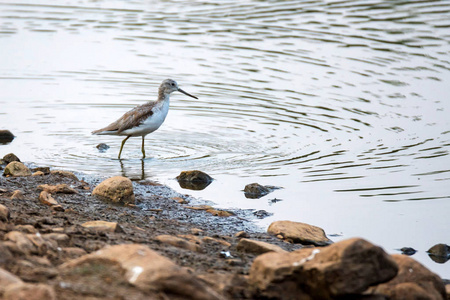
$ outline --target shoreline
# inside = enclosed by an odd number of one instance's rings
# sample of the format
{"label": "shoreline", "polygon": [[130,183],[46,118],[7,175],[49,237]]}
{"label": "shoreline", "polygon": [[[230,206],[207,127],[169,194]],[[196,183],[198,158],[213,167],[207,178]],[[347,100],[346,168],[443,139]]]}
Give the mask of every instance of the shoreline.
{"label": "shoreline", "polygon": [[[88,296],[98,299],[114,298],[135,299],[186,299],[186,294],[175,286],[146,290],[129,280],[124,280],[123,273],[127,269],[123,265],[118,270],[103,266],[92,270],[92,257],[106,249],[136,245],[144,245],[159,255],[157,259],[169,259],[174,265],[176,276],[184,276],[180,284],[199,285],[199,295],[192,295],[191,299],[254,299],[262,297],[277,299],[288,299],[289,291],[278,295],[257,285],[251,279],[255,262],[268,253],[284,255],[301,251],[320,251],[331,247],[314,247],[285,241],[264,231],[253,223],[250,210],[217,210],[188,195],[182,195],[168,187],[144,180],[132,183],[135,202],[124,205],[110,203],[92,195],[93,189],[103,181],[102,177],[64,171],[47,171],[30,176],[0,177],[0,204],[8,209],[8,215],[0,220],[0,248],[5,251],[0,258],[0,267],[27,284],[42,284],[58,299],[84,299]],[[57,204],[42,204],[42,194],[45,190],[44,184],[53,187],[64,184],[68,189],[48,193]],[[78,275],[80,263],[88,275]],[[95,224],[88,224],[93,221],[101,221]],[[0,294],[7,293],[0,288]],[[244,242],[252,243],[246,246]]]}

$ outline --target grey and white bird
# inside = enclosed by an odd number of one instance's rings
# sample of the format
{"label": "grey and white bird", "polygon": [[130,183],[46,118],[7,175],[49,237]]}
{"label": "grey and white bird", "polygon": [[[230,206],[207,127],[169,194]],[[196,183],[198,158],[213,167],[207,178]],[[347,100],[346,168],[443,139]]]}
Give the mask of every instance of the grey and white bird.
{"label": "grey and white bird", "polygon": [[120,159],[125,142],[131,137],[140,136],[142,137],[142,144],[141,149],[144,159],[145,157],[145,152],[144,143],[146,135],[155,131],[162,125],[169,111],[170,95],[173,92],[178,91],[197,100],[198,98],[190,94],[179,88],[177,82],[171,79],[166,79],[161,84],[158,91],[158,99],[155,101],[150,101],[144,104],[137,106],[124,114],[121,118],[107,126],[98,130],[93,131],[92,134],[97,135],[111,135],[126,136],[121,145],[118,157]]}

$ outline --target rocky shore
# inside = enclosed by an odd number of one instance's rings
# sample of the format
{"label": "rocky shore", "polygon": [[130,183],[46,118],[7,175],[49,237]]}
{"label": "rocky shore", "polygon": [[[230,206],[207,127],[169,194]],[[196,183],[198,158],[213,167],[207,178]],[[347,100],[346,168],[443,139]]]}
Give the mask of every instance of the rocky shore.
{"label": "rocky shore", "polygon": [[218,210],[208,205],[200,205],[196,200],[149,181],[133,182],[123,177],[101,178],[84,178],[79,174],[45,168],[30,169],[10,154],[1,160],[0,193],[0,299],[220,299],[449,299],[450,285],[407,255],[389,255],[381,248],[363,239],[355,238],[333,243],[321,228],[309,224],[287,221],[278,221],[271,224],[266,232],[262,232],[251,223],[251,212]]}

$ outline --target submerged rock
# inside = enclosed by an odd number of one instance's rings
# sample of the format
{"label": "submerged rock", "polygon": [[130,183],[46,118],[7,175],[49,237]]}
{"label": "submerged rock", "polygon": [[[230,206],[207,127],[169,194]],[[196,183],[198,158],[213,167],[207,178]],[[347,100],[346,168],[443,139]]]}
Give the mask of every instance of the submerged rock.
{"label": "submerged rock", "polygon": [[262,219],[273,215],[273,213],[270,213],[264,210],[260,210],[253,212],[253,216],[254,214],[257,218]]}
{"label": "submerged rock", "polygon": [[268,233],[276,236],[280,238],[294,243],[311,244],[318,246],[325,246],[331,244],[332,242],[326,235],[322,228],[304,223],[299,222],[287,221],[276,221],[271,223],[267,230]]}
{"label": "submerged rock", "polygon": [[101,197],[102,199],[116,203],[135,203],[135,196],[133,190],[133,186],[131,180],[127,178],[120,176],[116,176],[107,179],[102,182],[94,189],[92,194]]}
{"label": "submerged rock", "polygon": [[110,146],[104,143],[101,143],[96,146],[96,147],[99,151],[100,152],[104,152],[110,148]]}
{"label": "submerged rock", "polygon": [[14,162],[10,162],[5,168],[4,171],[4,175],[7,176],[19,177],[22,176],[31,176],[31,172],[23,163],[16,161],[12,161]]}
{"label": "submerged rock", "polygon": [[261,198],[276,189],[279,189],[279,187],[273,186],[264,186],[257,183],[250,183],[252,184],[247,184],[244,189],[244,194],[246,198],[255,199]]}
{"label": "submerged rock", "polygon": [[439,263],[443,263],[447,262],[450,258],[450,246],[440,243],[442,244],[437,244],[430,248],[427,252],[432,260]]}
{"label": "submerged rock", "polygon": [[14,161],[21,162],[19,158],[13,153],[8,153],[10,154],[6,154],[3,158],[4,163],[9,164],[9,163]]}
{"label": "submerged rock", "polygon": [[11,142],[16,137],[8,130],[0,130],[0,144],[7,144]]}
{"label": "submerged rock", "polygon": [[249,273],[249,281],[256,294],[256,298],[291,299],[331,299],[340,298],[344,299],[364,292],[369,286],[388,281],[397,274],[398,268],[394,260],[382,249],[362,239],[355,238],[336,243],[325,248],[305,248],[287,253],[270,252],[259,256],[254,260]]}
{"label": "submerged rock", "polygon": [[401,247],[403,248],[399,249],[402,253],[402,254],[410,256],[415,254],[418,251],[413,248],[409,247]]}
{"label": "submerged rock", "polygon": [[207,174],[201,171],[197,170],[193,170],[191,171],[182,171],[176,178],[181,187],[186,189],[197,190],[202,190],[206,188],[213,180],[214,179]]}
{"label": "submerged rock", "polygon": [[380,294],[392,300],[409,299],[445,299],[445,289],[444,284],[441,278],[413,259],[407,256],[398,254],[395,254],[391,256],[399,268],[398,273],[393,279],[385,283],[376,286],[369,289],[370,293],[380,295]]}

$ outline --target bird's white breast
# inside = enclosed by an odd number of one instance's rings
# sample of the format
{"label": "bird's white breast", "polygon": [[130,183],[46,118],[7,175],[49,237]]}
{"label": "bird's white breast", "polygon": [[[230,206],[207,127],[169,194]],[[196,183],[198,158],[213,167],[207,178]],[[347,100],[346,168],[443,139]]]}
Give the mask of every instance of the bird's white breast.
{"label": "bird's white breast", "polygon": [[153,110],[153,114],[144,120],[139,126],[128,129],[122,132],[121,135],[125,135],[144,136],[156,130],[161,126],[165,119],[168,113],[169,109],[169,100],[165,100],[160,105],[156,106]]}

